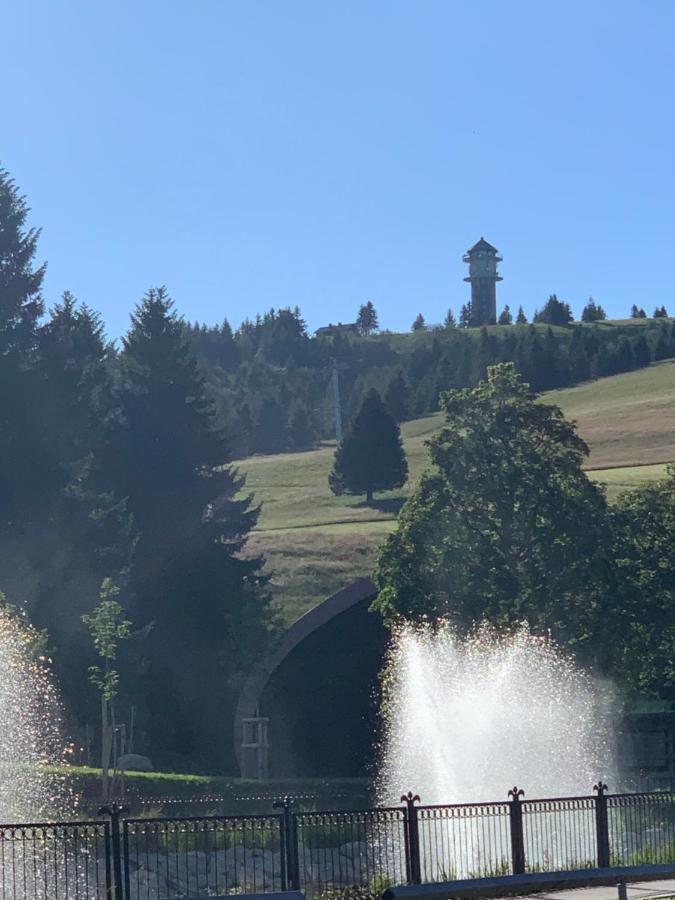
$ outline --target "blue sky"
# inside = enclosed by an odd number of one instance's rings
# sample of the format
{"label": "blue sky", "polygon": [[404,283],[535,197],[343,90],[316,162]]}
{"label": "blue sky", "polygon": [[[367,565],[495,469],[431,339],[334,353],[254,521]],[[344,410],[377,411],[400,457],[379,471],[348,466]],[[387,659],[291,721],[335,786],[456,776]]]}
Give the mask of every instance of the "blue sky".
{"label": "blue sky", "polygon": [[34,224],[44,227],[39,252],[49,263],[45,295],[51,304],[66,287],[101,312],[112,338],[126,331],[129,311],[148,286],[166,284],[184,316],[212,323],[228,317],[233,324],[272,306],[300,305],[311,329],[330,321],[349,321],[364,300],[374,301],[382,326],[404,331],[420,310],[429,322],[441,321],[449,305],[457,311],[468,295],[461,256],[482,234],[504,254],[497,304],[523,305],[529,314],[554,291],[579,311],[590,294],[614,316],[626,315],[631,304],[675,308],[675,50],[675,4],[672,0],[559,2],[372,2],[176,0],[26,0],[3,6],[0,70],[4,87],[0,137],[0,160],[28,196]]}

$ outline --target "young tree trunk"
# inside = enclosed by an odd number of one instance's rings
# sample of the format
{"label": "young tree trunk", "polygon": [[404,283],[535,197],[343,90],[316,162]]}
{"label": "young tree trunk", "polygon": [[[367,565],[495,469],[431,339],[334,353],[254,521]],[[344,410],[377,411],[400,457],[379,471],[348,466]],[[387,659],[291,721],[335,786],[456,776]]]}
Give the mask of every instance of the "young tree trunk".
{"label": "young tree trunk", "polygon": [[367,491],[367,502],[368,504],[372,504],[373,498],[373,492],[372,488],[368,488]]}
{"label": "young tree trunk", "polygon": [[112,745],[112,732],[108,720],[108,702],[102,691],[101,702],[102,728],[101,739],[101,775],[102,797],[105,802],[108,798],[109,794],[109,770]]}

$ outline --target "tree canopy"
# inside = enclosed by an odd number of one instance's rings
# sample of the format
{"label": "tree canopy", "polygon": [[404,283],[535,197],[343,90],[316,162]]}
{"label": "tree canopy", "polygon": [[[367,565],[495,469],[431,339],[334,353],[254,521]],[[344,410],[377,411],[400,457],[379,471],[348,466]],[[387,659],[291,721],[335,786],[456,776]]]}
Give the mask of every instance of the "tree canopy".
{"label": "tree canopy", "polygon": [[464,627],[484,618],[498,625],[514,624],[526,617],[534,627],[552,628],[559,637],[585,642],[593,632],[606,550],[605,497],[581,469],[588,448],[556,407],[537,403],[510,363],[488,368],[487,380],[474,389],[450,391],[441,398],[447,424],[429,442],[432,465],[400,513],[398,528],[384,545],[377,577],[380,590],[376,605],[386,619],[448,616]]}

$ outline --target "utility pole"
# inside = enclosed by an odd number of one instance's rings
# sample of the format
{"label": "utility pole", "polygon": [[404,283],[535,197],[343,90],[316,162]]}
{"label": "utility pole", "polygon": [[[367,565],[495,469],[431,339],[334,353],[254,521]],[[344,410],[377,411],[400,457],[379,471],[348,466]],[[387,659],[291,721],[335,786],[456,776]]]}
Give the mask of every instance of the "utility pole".
{"label": "utility pole", "polygon": [[331,362],[331,381],[333,385],[333,405],[335,408],[335,439],[339,444],[342,439],[342,402],[340,399],[340,369],[347,369],[346,363],[339,363],[334,356]]}

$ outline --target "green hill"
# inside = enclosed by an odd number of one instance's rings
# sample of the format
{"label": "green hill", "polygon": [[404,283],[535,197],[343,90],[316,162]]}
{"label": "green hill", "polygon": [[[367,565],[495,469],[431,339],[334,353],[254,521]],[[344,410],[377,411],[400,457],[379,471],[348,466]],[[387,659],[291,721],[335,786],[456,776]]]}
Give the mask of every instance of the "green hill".
{"label": "green hill", "polygon": [[[247,488],[263,506],[258,526],[249,543],[250,550],[265,553],[275,596],[288,623],[352,579],[371,573],[378,545],[395,524],[396,513],[428,462],[425,440],[442,424],[442,416],[438,414],[404,423],[402,432],[410,467],[411,480],[404,490],[383,494],[371,508],[358,497],[334,497],[329,491],[327,479],[335,447],[329,445],[309,452],[250,457],[237,464],[247,479]],[[666,361],[643,369],[543,395],[542,400],[557,403],[568,418],[576,420],[580,432],[591,448],[588,467],[593,477],[607,486],[610,498],[619,492],[663,475],[666,463],[675,459],[675,361]]]}

